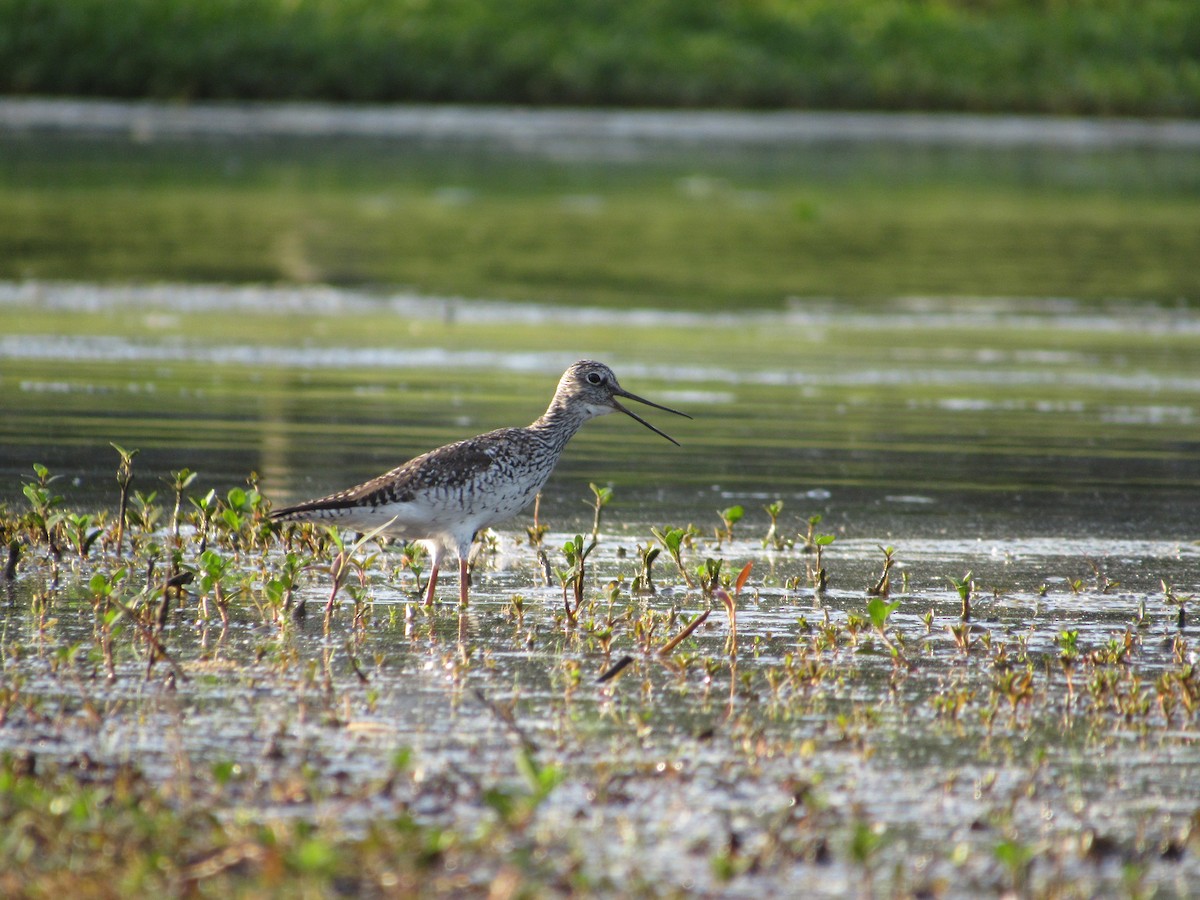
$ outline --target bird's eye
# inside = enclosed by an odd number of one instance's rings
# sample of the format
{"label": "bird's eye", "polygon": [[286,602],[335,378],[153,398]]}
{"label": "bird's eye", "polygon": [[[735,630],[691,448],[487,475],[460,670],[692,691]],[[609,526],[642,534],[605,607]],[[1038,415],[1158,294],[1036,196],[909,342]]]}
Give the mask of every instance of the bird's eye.
{"label": "bird's eye", "polygon": [[589,384],[595,385],[599,385],[603,383],[603,376],[595,372],[591,372],[585,377]]}

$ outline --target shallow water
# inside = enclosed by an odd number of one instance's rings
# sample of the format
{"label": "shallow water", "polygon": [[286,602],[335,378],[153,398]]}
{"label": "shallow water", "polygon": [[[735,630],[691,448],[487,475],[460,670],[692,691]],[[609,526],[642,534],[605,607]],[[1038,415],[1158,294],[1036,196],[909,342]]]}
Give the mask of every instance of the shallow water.
{"label": "shallow water", "polygon": [[278,501],[319,494],[371,477],[426,449],[495,427],[532,421],[545,406],[560,371],[577,357],[608,360],[629,389],[691,412],[693,422],[650,412],[683,446],[677,449],[626,419],[591,422],[574,440],[546,492],[548,518],[578,520],[588,481],[615,486],[617,514],[627,521],[715,524],[714,510],[740,502],[753,512],[777,498],[795,515],[824,514],[830,527],[883,536],[908,533],[990,538],[1031,535],[1189,538],[1200,493],[1196,398],[1200,395],[1200,320],[1192,311],[1130,306],[1080,309],[1067,302],[903,301],[867,314],[806,303],[780,313],[710,316],[529,307],[313,289],[130,288],[28,283],[0,289],[0,307],[10,326],[0,338],[0,370],[6,401],[0,432],[0,498],[20,500],[20,478],[38,461],[68,479],[80,505],[114,501],[116,454],[109,441],[138,450],[142,490],[157,488],[161,477],[186,465],[221,493],[257,471],[265,493]]}
{"label": "shallow water", "polygon": [[[190,679],[168,688],[126,635],[111,684],[102,677],[87,577],[115,560],[63,561],[57,583],[36,551],[19,572],[1,620],[5,678],[34,706],[9,708],[0,748],[112,764],[129,759],[169,786],[231,761],[241,769],[218,793],[225,815],[300,815],[351,830],[406,808],[423,820],[471,830],[490,815],[486,790],[523,791],[513,743],[532,741],[539,759],[566,774],[529,825],[529,835],[582,864],[614,892],[686,889],[746,895],[801,886],[810,895],[931,890],[957,897],[1006,889],[1088,896],[1144,888],[1184,895],[1198,877],[1200,729],[1178,700],[1166,716],[1159,691],[1195,663],[1197,626],[1165,600],[1164,583],[1184,597],[1200,591],[1199,502],[1200,316],[1188,310],[1048,301],[897,301],[863,313],[807,302],[779,312],[711,315],[566,309],[333,290],[26,283],[0,286],[1,496],[16,511],[35,462],[49,466],[70,510],[115,509],[115,443],[138,450],[136,488],[169,497],[163,478],[185,466],[200,473],[190,493],[226,492],[257,471],[264,495],[281,503],[347,486],[437,444],[539,415],[564,365],[584,355],[609,361],[629,390],[691,412],[693,421],[647,412],[682,443],[679,448],[617,416],[589,423],[570,445],[542,500],[548,555],[591,522],[589,482],[614,486],[588,582],[589,611],[577,630],[562,627],[563,589],[544,584],[521,517],[499,528],[496,549],[478,560],[470,610],[412,608],[417,586],[393,549],[369,569],[365,624],[354,628],[344,604],[325,638],[318,617],[282,628],[254,592],[237,603],[227,633],[199,610],[200,590],[174,607],[164,639]],[[638,599],[628,589],[652,526],[694,524],[699,532],[685,556],[690,568],[713,556],[729,574],[755,562],[739,606],[737,663],[728,658],[729,623],[722,604],[686,587],[663,553],[653,568],[658,594]],[[767,503],[780,499],[784,534],[796,536],[819,514],[831,583],[819,596],[807,578],[812,553],[763,549]],[[884,545],[896,548],[889,633],[911,665],[900,665],[863,618]],[[668,664],[656,647],[710,605],[712,615]],[[968,650],[956,643],[962,602],[950,579],[974,578]],[[730,538],[716,541],[717,511],[739,503],[747,511]],[[328,595],[328,575],[314,568],[300,590],[318,610]],[[1063,631],[1074,631],[1082,658],[1068,676],[1060,660]],[[1031,674],[1030,694],[1009,706],[1005,672]],[[414,753],[397,786],[380,790],[400,747]],[[1025,847],[1034,862],[1010,869],[998,847]],[[598,685],[595,678],[624,655],[634,660],[620,678]],[[249,574],[281,565],[280,553],[240,562]],[[1129,640],[1121,659],[1087,656]],[[602,593],[614,578],[623,586],[610,606]]]}

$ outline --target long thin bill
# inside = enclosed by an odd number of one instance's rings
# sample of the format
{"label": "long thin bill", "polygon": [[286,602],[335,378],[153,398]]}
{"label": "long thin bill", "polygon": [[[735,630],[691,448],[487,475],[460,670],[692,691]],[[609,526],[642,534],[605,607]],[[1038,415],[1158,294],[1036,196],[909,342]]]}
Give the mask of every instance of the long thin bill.
{"label": "long thin bill", "polygon": [[[679,447],[679,442],[620,403],[614,397],[611,402],[615,409],[629,416],[652,431]],[[691,419],[689,415],[659,404],[646,400],[628,392],[622,392],[622,396],[671,413]]]}
{"label": "long thin bill", "polygon": [[646,399],[627,391],[622,388],[616,392],[618,395],[635,401],[685,418],[692,419],[690,415]]}

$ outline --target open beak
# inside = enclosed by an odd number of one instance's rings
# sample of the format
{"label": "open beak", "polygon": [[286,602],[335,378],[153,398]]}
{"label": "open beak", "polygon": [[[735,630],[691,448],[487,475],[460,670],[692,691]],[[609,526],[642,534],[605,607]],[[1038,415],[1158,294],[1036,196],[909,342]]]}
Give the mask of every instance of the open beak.
{"label": "open beak", "polygon": [[[617,401],[615,396],[610,400],[613,408],[629,416],[652,431],[658,434],[679,447],[678,441],[656,427]],[[690,415],[671,408],[645,399],[618,387],[614,392],[617,395],[685,418],[692,419]]]}

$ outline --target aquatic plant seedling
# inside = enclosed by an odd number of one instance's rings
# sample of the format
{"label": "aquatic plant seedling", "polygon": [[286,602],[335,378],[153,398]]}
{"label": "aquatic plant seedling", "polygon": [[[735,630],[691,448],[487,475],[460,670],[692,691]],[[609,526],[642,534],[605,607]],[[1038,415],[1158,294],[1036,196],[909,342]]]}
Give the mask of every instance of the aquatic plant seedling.
{"label": "aquatic plant seedling", "polygon": [[[715,588],[715,596],[720,599],[725,607],[729,617],[730,627],[730,634],[726,647],[728,654],[732,657],[736,657],[738,644],[737,637],[737,600],[742,589],[748,580],[753,567],[753,561],[746,564],[740,572],[733,586],[735,592],[731,596],[725,589]],[[719,563],[715,568],[719,572]]]}
{"label": "aquatic plant seedling", "polygon": [[296,552],[289,550],[285,554],[281,563],[272,576],[265,581],[262,588],[262,593],[276,621],[282,623],[293,613],[295,606],[295,592],[299,585],[302,572],[312,564],[312,560],[302,557]]}
{"label": "aquatic plant seedling", "polygon": [[126,581],[129,573],[124,566],[109,574],[97,571],[89,581],[88,585],[91,596],[99,637],[100,651],[109,682],[115,682],[117,677],[114,656],[115,641],[120,635],[122,630],[115,624],[123,613],[135,624],[141,624],[139,616],[118,600],[117,595],[122,583]]}
{"label": "aquatic plant seedling", "polygon": [[175,498],[170,525],[172,539],[178,545],[180,539],[179,530],[179,517],[184,493],[196,478],[197,473],[185,468],[171,474],[168,483],[174,491]]}
{"label": "aquatic plant seedling", "polygon": [[522,627],[524,621],[526,600],[524,595],[520,593],[514,593],[509,596],[507,605],[505,607],[505,612],[516,620],[516,625],[518,629]]}
{"label": "aquatic plant seedling", "polygon": [[228,491],[217,524],[225,530],[217,533],[218,539],[231,549],[249,549],[256,546],[265,549],[274,534],[265,516],[266,501],[256,487],[256,476],[252,472],[249,481],[249,488],[233,487]]}
{"label": "aquatic plant seedling", "polygon": [[693,588],[695,585],[682,560],[682,547],[688,534],[687,530],[671,526],[660,527],[652,527],[651,532],[667,552],[675,563],[678,570],[689,588]]}
{"label": "aquatic plant seedling", "polygon": [[720,572],[724,560],[708,557],[696,570],[702,593],[706,596],[711,595],[720,583]]}
{"label": "aquatic plant seedling", "polygon": [[1171,721],[1174,707],[1177,703],[1181,705],[1189,717],[1193,717],[1200,708],[1200,666],[1189,662],[1181,665],[1178,669],[1162,673],[1155,683],[1160,708],[1166,720]]}
{"label": "aquatic plant seedling", "polygon": [[806,533],[798,536],[803,543],[802,550],[806,553],[811,553],[817,550],[815,539],[817,534],[816,527],[821,522],[823,517],[819,514],[815,514],[808,517],[806,521]]}
{"label": "aquatic plant seedling", "polygon": [[[829,576],[824,564],[824,549],[834,542],[836,536],[827,534],[819,534],[811,537],[811,546],[815,552],[815,561],[808,566],[808,575],[809,581],[816,593],[820,594],[825,591],[829,583]],[[806,547],[810,546],[806,538]]]}
{"label": "aquatic plant seedling", "polygon": [[478,548],[478,552],[477,557],[496,557],[500,551],[500,536],[496,531],[489,527],[478,533],[476,539],[476,544]]}
{"label": "aquatic plant seedling", "polygon": [[976,696],[976,692],[964,685],[961,681],[956,680],[939,689],[931,699],[932,706],[939,717],[955,722],[959,721],[963,712],[972,702]]}
{"label": "aquatic plant seedling", "polygon": [[1195,599],[1191,596],[1182,596],[1176,593],[1172,585],[1167,584],[1165,580],[1160,580],[1160,585],[1164,595],[1165,602],[1169,605],[1178,607],[1178,611],[1176,625],[1179,630],[1183,630],[1185,626],[1186,616],[1186,604]]}
{"label": "aquatic plant seedling", "polygon": [[127,568],[122,566],[110,574],[99,572],[94,573],[89,580],[88,585],[94,608],[99,609],[110,601],[121,582],[125,580],[129,574]]}
{"label": "aquatic plant seedling", "polygon": [[544,539],[545,534],[551,529],[548,524],[535,522],[535,524],[527,526],[526,530],[530,545],[536,549],[540,548]]}
{"label": "aquatic plant seedling", "polygon": [[61,476],[51,475],[47,467],[34,463],[33,468],[36,480],[22,484],[22,490],[30,505],[28,516],[29,523],[38,533],[56,559],[60,559],[62,553],[56,542],[55,537],[64,514],[57,509],[63,504],[63,497],[52,490],[50,485]]}
{"label": "aquatic plant seedling", "polygon": [[[589,620],[585,627],[589,643],[593,640],[606,660],[611,657],[613,641],[616,635],[614,628],[610,625],[601,625],[594,620]],[[608,622],[613,621],[610,616]]]}
{"label": "aquatic plant seedling", "polygon": [[516,767],[524,782],[524,789],[508,789],[498,786],[490,787],[483,791],[482,799],[497,815],[503,828],[520,831],[528,826],[537,810],[564,779],[566,774],[559,766],[539,763],[533,751],[527,746],[521,745],[516,752]]}
{"label": "aquatic plant seedling", "polygon": [[869,823],[858,819],[853,825],[849,841],[848,853],[851,860],[862,867],[866,881],[864,889],[868,896],[872,894],[871,883],[872,878],[871,869],[875,859],[883,848],[887,832],[886,826],[882,823]]}
{"label": "aquatic plant seedling", "polygon": [[129,496],[129,491],[134,477],[133,460],[140,451],[136,449],[128,451],[116,443],[109,443],[118,453],[120,458],[116,475],[116,479],[120,489],[119,507],[117,524],[116,551],[119,557],[122,553],[124,530],[126,526]]}
{"label": "aquatic plant seedling", "polygon": [[966,619],[946,626],[947,630],[952,636],[957,647],[965,654],[969,654],[972,646],[972,640],[973,628]]}
{"label": "aquatic plant seedling", "polygon": [[637,545],[639,561],[639,569],[633,580],[631,589],[632,593],[640,595],[654,595],[655,589],[652,578],[652,564],[660,554],[662,548],[648,543]]}
{"label": "aquatic plant seedling", "polygon": [[593,501],[589,504],[594,510],[593,526],[591,535],[593,542],[598,541],[602,510],[612,500],[613,492],[612,487],[599,487],[593,483],[589,483],[589,487],[593,494]]}
{"label": "aquatic plant seedling", "polygon": [[75,549],[77,554],[81,560],[86,559],[94,542],[102,535],[103,529],[98,527],[93,528],[96,517],[90,514],[65,513],[61,520],[67,535],[67,539]]}
{"label": "aquatic plant seedling", "polygon": [[194,508],[196,519],[195,526],[200,538],[199,550],[201,554],[207,547],[209,531],[213,518],[219,505],[215,489],[210,489],[204,496],[199,498],[189,495],[189,501]]}
{"label": "aquatic plant seedling", "polygon": [[[337,595],[352,567],[357,567],[361,577],[370,561],[357,561],[356,555],[362,547],[386,531],[392,523],[387,521],[368,532],[358,536],[356,541],[347,549],[338,528],[331,526],[326,527],[330,539],[338,551],[331,566],[331,589],[324,613],[324,629],[328,632]],[[297,607],[297,615],[302,617],[303,603]]]}
{"label": "aquatic plant seedling", "polygon": [[868,600],[867,609],[868,615],[874,628],[882,634],[886,628],[890,617],[900,604],[899,600],[889,603],[876,595]]}
{"label": "aquatic plant seedling", "polygon": [[532,523],[526,527],[526,532],[531,546],[540,551],[545,535],[549,530],[549,525],[540,521],[540,505],[542,496],[540,491],[534,496],[533,506]]}
{"label": "aquatic plant seedling", "polygon": [[1062,630],[1056,637],[1056,643],[1058,644],[1060,652],[1060,659],[1066,662],[1073,662],[1079,658],[1080,654],[1078,647],[1078,642],[1079,632],[1076,628],[1071,630]]}
{"label": "aquatic plant seedling", "polygon": [[[110,680],[116,680],[115,667],[113,663],[113,642],[119,633],[113,628],[117,615],[123,615],[141,635],[149,647],[145,676],[149,680],[155,663],[161,659],[171,667],[171,677],[180,683],[188,680],[186,673],[167,650],[161,638],[167,617],[169,589],[164,585],[162,598],[157,608],[152,610],[148,602],[135,608],[117,597],[119,586],[128,580],[128,569],[123,566],[110,575],[98,572],[88,581],[96,611],[102,614],[101,639],[102,652]],[[190,580],[191,573],[181,573],[176,579]],[[149,586],[141,593],[148,599]]]}
{"label": "aquatic plant seedling", "polygon": [[859,634],[864,631],[869,623],[869,618],[857,612],[849,612],[846,617],[845,630],[850,639],[852,645],[857,647]]}
{"label": "aquatic plant seedling", "polygon": [[727,540],[732,541],[734,537],[733,531],[734,525],[744,517],[745,513],[744,507],[740,505],[735,505],[722,510],[718,511],[718,515],[722,523],[722,528],[717,531],[716,536],[719,545],[722,540]]}
{"label": "aquatic plant seedling", "polygon": [[[562,586],[565,611],[568,625],[573,627],[576,623],[576,613],[582,604],[585,580],[585,567],[587,558],[598,544],[595,537],[585,546],[582,534],[577,534],[574,538],[564,543],[563,552],[568,567],[558,572]],[[575,603],[573,607],[568,596],[568,586],[572,589]]]}
{"label": "aquatic plant seedling", "polygon": [[227,628],[229,624],[229,604],[239,591],[232,586],[236,573],[233,558],[224,556],[210,549],[205,551],[199,558],[198,573],[200,577],[199,584],[204,612],[207,616],[207,597],[212,596],[223,626]]}
{"label": "aquatic plant seedling", "polygon": [[145,493],[135,490],[133,496],[133,507],[126,513],[130,523],[135,525],[141,536],[146,537],[155,531],[162,512],[161,508],[155,505],[158,494],[156,490]]}
{"label": "aquatic plant seedling", "polygon": [[[1089,558],[1086,561],[1094,576],[1095,589],[1102,594],[1108,593],[1112,590],[1120,586],[1119,582],[1111,581],[1096,561]],[[1082,579],[1080,583],[1082,587]]]}
{"label": "aquatic plant seedling", "polygon": [[1008,873],[1011,881],[1011,888],[1015,894],[1022,895],[1026,893],[1029,870],[1036,855],[1035,850],[1029,846],[1018,841],[1006,838],[999,841],[993,848],[993,855],[1004,867]]}
{"label": "aquatic plant seedling", "polygon": [[880,577],[872,587],[868,589],[868,594],[877,597],[888,597],[890,593],[890,571],[895,562],[894,557],[895,549],[890,546],[881,546],[880,549],[884,555],[883,567]]}
{"label": "aquatic plant seedling", "polygon": [[975,587],[972,577],[972,572],[968,571],[960,580],[948,575],[948,580],[955,589],[959,596],[961,604],[960,618],[964,622],[969,621],[971,616],[971,601]]}
{"label": "aquatic plant seedling", "polygon": [[401,553],[400,569],[407,569],[413,573],[417,595],[421,596],[423,592],[421,577],[424,571],[424,560],[428,555],[426,548],[419,543],[405,542]]}
{"label": "aquatic plant seedling", "polygon": [[769,515],[770,525],[761,545],[765,549],[770,547],[776,550],[788,549],[792,542],[781,534],[778,527],[778,519],[783,510],[784,504],[782,500],[776,500],[762,508]]}
{"label": "aquatic plant seedling", "polygon": [[1069,703],[1074,697],[1073,673],[1080,656],[1078,645],[1079,631],[1074,629],[1060,631],[1056,638],[1059,649],[1059,661],[1061,665],[1066,679]]}

